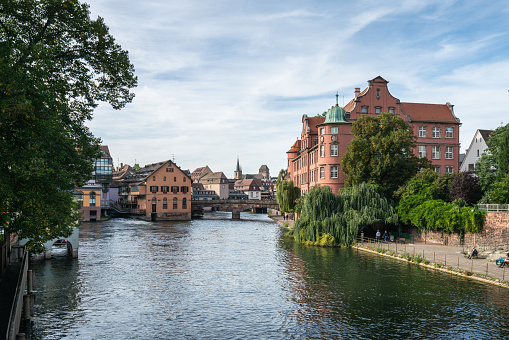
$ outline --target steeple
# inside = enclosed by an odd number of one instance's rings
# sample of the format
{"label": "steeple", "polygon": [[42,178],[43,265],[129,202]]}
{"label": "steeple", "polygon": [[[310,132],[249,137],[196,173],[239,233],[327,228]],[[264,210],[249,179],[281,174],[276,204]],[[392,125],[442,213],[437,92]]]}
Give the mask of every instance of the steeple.
{"label": "steeple", "polygon": [[236,168],[234,174],[234,179],[237,180],[242,179],[242,170],[239,163],[239,157],[237,157],[237,163]]}

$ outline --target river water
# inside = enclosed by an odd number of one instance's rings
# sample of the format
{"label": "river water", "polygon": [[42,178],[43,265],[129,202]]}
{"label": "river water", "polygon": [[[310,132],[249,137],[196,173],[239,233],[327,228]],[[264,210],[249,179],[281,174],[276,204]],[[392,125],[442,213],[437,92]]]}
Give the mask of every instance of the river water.
{"label": "river water", "polygon": [[31,339],[409,339],[509,339],[509,290],[463,278],[433,271],[409,264],[350,249],[308,247],[294,243],[292,239],[284,236],[284,230],[266,216],[242,213],[240,221],[231,221],[229,213],[215,213],[189,222],[149,222],[127,219],[115,219],[100,223],[84,223],[80,230],[79,259],[66,258],[64,251],[55,251],[52,260],[32,261],[32,268],[36,273],[36,293],[35,310],[31,328]]}

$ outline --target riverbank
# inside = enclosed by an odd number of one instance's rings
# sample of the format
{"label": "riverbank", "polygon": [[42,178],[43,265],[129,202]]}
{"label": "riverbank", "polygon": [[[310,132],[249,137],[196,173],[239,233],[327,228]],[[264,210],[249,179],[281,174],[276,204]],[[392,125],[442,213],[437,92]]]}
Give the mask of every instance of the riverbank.
{"label": "riverbank", "polygon": [[[392,258],[396,260],[410,262],[431,269],[451,274],[462,276],[507,288],[509,288],[509,268],[499,268],[492,259],[486,258],[481,258],[469,259],[464,255],[466,247],[449,246],[433,244],[417,244],[375,243],[371,242],[359,242],[353,246],[353,248],[379,255]],[[283,226],[289,228],[293,227],[294,220],[283,220],[283,217],[278,215],[270,217]]]}

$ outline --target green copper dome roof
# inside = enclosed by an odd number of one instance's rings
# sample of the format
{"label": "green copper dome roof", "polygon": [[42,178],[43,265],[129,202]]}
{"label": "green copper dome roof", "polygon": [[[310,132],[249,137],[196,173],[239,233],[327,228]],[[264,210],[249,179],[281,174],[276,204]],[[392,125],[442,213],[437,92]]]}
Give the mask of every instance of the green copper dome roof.
{"label": "green copper dome roof", "polygon": [[343,108],[338,105],[338,92],[336,95],[336,105],[331,107],[332,108],[327,111],[325,118],[326,118],[323,124],[334,123],[347,123],[346,119],[345,121],[346,112]]}
{"label": "green copper dome roof", "polygon": [[346,111],[341,107],[336,104],[336,106],[334,106],[330,109],[328,110],[326,114],[326,118],[324,122],[324,124],[331,123],[348,123],[345,119],[345,115]]}

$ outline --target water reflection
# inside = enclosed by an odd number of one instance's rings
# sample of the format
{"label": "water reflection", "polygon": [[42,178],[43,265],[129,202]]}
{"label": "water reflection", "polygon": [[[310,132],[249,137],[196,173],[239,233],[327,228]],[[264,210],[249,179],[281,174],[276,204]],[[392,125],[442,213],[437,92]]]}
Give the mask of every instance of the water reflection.
{"label": "water reflection", "polygon": [[84,224],[80,231],[80,259],[61,257],[34,263],[38,289],[32,339],[91,338],[134,339],[146,338],[269,339],[305,338],[310,339],[351,338],[361,339],[386,338],[501,338],[509,336],[509,324],[504,315],[509,304],[509,291],[500,288],[351,250],[308,247],[293,243],[278,225],[261,215],[242,214],[242,221],[231,221],[230,214],[215,213],[202,220],[172,223],[164,222],[153,223],[128,219]]}

